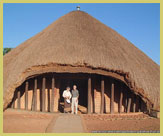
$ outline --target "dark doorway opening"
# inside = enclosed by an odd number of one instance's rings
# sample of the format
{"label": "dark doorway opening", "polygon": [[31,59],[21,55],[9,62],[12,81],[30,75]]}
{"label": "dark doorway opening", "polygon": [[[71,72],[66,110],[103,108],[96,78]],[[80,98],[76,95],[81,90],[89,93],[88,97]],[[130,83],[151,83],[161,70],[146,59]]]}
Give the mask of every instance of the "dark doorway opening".
{"label": "dark doorway opening", "polygon": [[79,99],[78,104],[79,112],[85,113],[87,108],[87,101],[88,97],[87,93],[88,87],[88,83],[87,79],[71,78],[67,78],[65,79],[61,79],[60,82],[60,92],[59,107],[59,111],[62,112],[63,112],[63,107],[64,99],[62,95],[64,90],[65,90],[68,85],[71,89],[71,91],[72,93],[73,85],[76,85],[79,92]]}

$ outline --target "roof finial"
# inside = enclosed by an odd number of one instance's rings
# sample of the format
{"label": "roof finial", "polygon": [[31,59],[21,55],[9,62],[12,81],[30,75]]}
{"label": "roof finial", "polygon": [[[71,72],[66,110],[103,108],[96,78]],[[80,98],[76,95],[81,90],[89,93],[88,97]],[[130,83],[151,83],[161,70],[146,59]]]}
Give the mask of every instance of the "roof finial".
{"label": "roof finial", "polygon": [[75,8],[79,11],[80,10],[80,6],[78,6]]}

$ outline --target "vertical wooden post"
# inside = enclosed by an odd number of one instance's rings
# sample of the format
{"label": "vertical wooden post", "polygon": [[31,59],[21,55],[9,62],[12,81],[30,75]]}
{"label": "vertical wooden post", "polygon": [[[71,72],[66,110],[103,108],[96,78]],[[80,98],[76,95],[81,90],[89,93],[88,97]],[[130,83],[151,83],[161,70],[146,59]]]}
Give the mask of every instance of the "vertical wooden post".
{"label": "vertical wooden post", "polygon": [[124,102],[125,106],[124,107],[124,111],[127,113],[128,100],[128,95],[127,86],[126,85],[122,88],[124,89],[123,93],[124,91]]}
{"label": "vertical wooden post", "polygon": [[11,108],[15,107],[14,106],[13,103],[14,105],[13,101],[11,104]]}
{"label": "vertical wooden post", "polygon": [[54,95],[55,91],[54,93],[55,89],[55,79],[56,78],[52,77],[52,91],[51,95],[52,93],[51,100],[51,105],[50,112],[54,112]]}
{"label": "vertical wooden post", "polygon": [[130,111],[131,105],[131,99],[132,101],[131,96],[129,96],[128,101],[127,109],[127,113],[131,112]]}
{"label": "vertical wooden post", "polygon": [[[91,109],[94,114],[95,112],[95,97],[94,90],[95,86],[94,88],[95,82],[95,77],[93,77],[92,80],[92,88],[91,93],[92,99],[91,97],[92,101],[92,109]],[[84,94],[83,92],[83,96],[84,98]]]}
{"label": "vertical wooden post", "polygon": [[20,87],[17,91],[17,108],[20,109],[21,108],[20,103]]}
{"label": "vertical wooden post", "polygon": [[104,80],[102,76],[101,83],[101,106],[100,113],[103,114],[104,110]]}
{"label": "vertical wooden post", "polygon": [[16,105],[15,107],[15,99],[13,103],[13,107],[15,110]]}
{"label": "vertical wooden post", "polygon": [[141,103],[141,98],[139,96],[139,110],[137,111],[141,112],[142,102]]}
{"label": "vertical wooden post", "polygon": [[34,87],[33,92],[32,105],[32,111],[36,111],[37,109],[37,79],[35,77],[34,82]]}
{"label": "vertical wooden post", "polygon": [[126,90],[125,91],[125,111],[127,114],[127,110],[128,100],[128,94]]}
{"label": "vertical wooden post", "polygon": [[33,88],[33,92],[31,105],[31,110],[34,111],[34,90]]}
{"label": "vertical wooden post", "polygon": [[120,89],[120,93],[119,106],[119,113],[123,112],[122,111],[122,107],[123,97],[123,86],[121,85]]}
{"label": "vertical wooden post", "polygon": [[16,102],[17,96],[17,92],[15,92],[13,98],[13,107],[15,110],[16,106]]}
{"label": "vertical wooden post", "polygon": [[37,79],[35,79],[34,82],[34,110],[37,111]]}
{"label": "vertical wooden post", "polygon": [[111,103],[110,106],[111,104],[110,113],[113,114],[114,112],[114,80],[112,80],[111,89]]}
{"label": "vertical wooden post", "polygon": [[15,101],[14,98],[11,106],[11,108],[15,108]]}
{"label": "vertical wooden post", "polygon": [[132,97],[133,101],[133,112],[137,111],[136,110],[136,103],[135,99],[135,95],[134,93]]}
{"label": "vertical wooden post", "polygon": [[42,82],[42,111],[45,112],[45,89],[46,83],[46,79],[47,78],[43,77]]}
{"label": "vertical wooden post", "polygon": [[137,94],[136,96],[136,112],[140,111],[139,110],[139,98]]}
{"label": "vertical wooden post", "polygon": [[89,115],[91,112],[91,77],[89,77],[88,80],[88,99],[87,112]]}
{"label": "vertical wooden post", "polygon": [[144,104],[141,98],[140,99],[140,112],[143,112],[144,110]]}
{"label": "vertical wooden post", "polygon": [[26,81],[25,86],[25,109],[28,110],[28,88],[29,84],[28,81]]}

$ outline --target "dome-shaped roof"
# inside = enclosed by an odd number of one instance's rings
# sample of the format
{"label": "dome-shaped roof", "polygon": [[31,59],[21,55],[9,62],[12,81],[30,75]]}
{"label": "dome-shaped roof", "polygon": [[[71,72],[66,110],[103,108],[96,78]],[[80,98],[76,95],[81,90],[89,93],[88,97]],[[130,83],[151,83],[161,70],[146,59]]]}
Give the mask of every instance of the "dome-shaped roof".
{"label": "dome-shaped roof", "polygon": [[44,70],[45,67],[50,68],[57,66],[70,66],[74,67],[78,66],[88,68],[100,69],[104,71],[108,71],[122,75],[129,86],[137,93],[147,100],[154,104],[154,109],[159,109],[160,103],[159,99],[160,97],[160,67],[141,51],[126,39],[119,34],[115,31],[110,28],[86,13],[81,11],[73,11],[60,18],[45,29],[39,33],[23,43],[4,56],[4,108],[8,105],[12,98],[15,88],[21,84],[29,75],[39,72],[41,73],[48,72],[48,70]]}

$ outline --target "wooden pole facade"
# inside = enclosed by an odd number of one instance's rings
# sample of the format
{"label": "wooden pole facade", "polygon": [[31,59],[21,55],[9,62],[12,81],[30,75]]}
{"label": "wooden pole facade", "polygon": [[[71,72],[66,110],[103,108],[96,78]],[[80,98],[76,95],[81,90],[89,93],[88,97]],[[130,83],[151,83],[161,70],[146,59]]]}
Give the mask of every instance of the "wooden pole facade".
{"label": "wooden pole facade", "polygon": [[104,80],[102,76],[101,83],[101,106],[100,113],[103,114],[104,110]]}
{"label": "wooden pole facade", "polygon": [[91,112],[91,77],[89,77],[88,80],[88,99],[87,112],[89,115]]}
{"label": "wooden pole facade", "polygon": [[51,99],[51,103],[50,107],[51,105],[50,112],[54,112],[54,95],[55,91],[54,93],[55,89],[55,79],[56,78],[52,77],[52,91],[51,96],[52,94]]}
{"label": "wooden pole facade", "polygon": [[17,108],[20,109],[21,108],[20,103],[20,87],[17,92]]}
{"label": "wooden pole facade", "polygon": [[122,107],[123,97],[123,86],[121,85],[120,89],[120,93],[119,106],[119,113],[123,112],[122,111]]}
{"label": "wooden pole facade", "polygon": [[30,82],[26,81],[25,86],[25,109],[28,110],[28,91],[29,83]]}
{"label": "wooden pole facade", "polygon": [[43,77],[42,82],[42,111],[45,112],[45,89],[46,83],[46,79],[47,78]]}
{"label": "wooden pole facade", "polygon": [[113,114],[114,112],[114,81],[112,81],[111,88],[111,104],[110,113]]}

